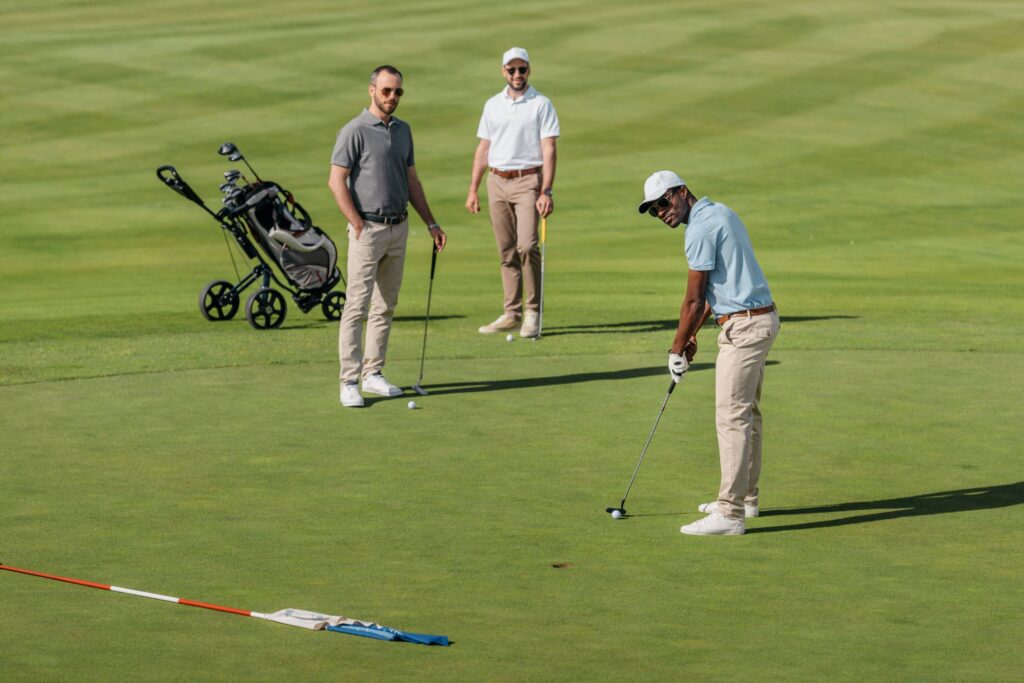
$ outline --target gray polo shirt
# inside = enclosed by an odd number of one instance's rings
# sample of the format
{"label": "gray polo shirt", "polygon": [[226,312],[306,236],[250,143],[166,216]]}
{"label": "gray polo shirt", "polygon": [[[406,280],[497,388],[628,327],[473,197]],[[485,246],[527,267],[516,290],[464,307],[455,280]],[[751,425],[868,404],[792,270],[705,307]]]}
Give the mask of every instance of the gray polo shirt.
{"label": "gray polo shirt", "polygon": [[387,124],[365,109],[360,114],[349,122],[339,131],[331,160],[331,164],[350,169],[349,186],[357,210],[362,214],[366,213],[392,216],[406,213],[409,196],[407,168],[414,165],[413,143],[409,124],[392,116]]}

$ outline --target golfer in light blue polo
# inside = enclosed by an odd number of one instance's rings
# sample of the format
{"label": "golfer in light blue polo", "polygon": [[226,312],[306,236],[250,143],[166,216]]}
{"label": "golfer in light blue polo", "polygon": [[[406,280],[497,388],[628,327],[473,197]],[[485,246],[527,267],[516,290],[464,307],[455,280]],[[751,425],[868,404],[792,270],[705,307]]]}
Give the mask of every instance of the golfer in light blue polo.
{"label": "golfer in light blue polo", "polygon": [[779,317],[766,278],[756,259],[747,229],[736,213],[728,207],[704,197],[697,199],[682,178],[672,171],[657,171],[647,179],[639,209],[673,228],[685,223],[685,252],[689,268],[686,292],[675,337],[669,352],[669,371],[675,383],[683,378],[697,350],[696,333],[711,313],[722,328],[718,337],[719,353],[716,363],[716,423],[720,454],[721,482],[717,500],[697,506],[707,517],[680,528],[687,535],[735,535],[745,533],[745,518],[758,516],[762,431],[760,404],[766,357],[779,332]]}

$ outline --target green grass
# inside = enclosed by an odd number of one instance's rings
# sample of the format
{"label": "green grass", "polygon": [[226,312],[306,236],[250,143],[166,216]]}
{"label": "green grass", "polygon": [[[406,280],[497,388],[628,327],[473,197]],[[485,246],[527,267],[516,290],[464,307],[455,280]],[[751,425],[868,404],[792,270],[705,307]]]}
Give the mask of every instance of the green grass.
{"label": "green grass", "polygon": [[[336,3],[302,0],[292,3],[4,3],[0,253],[0,563],[261,611],[297,606],[452,637],[454,647],[433,649],[319,634],[0,572],[0,680],[199,680],[302,679],[441,680],[1017,680],[1023,667],[1021,409],[1024,404],[1024,247],[1018,207],[1023,171],[1024,11],[1018,3],[746,2],[705,3],[524,2],[514,6],[455,2]],[[365,105],[366,74],[383,61],[403,68],[407,93],[398,114],[413,124],[419,173],[451,244],[438,263],[422,409],[380,399],[358,412],[337,403],[336,326],[291,308],[283,330],[259,334],[241,320],[215,325],[201,319],[194,300],[206,281],[234,275],[214,221],[155,181],[154,167],[170,162],[211,202],[226,166],[214,152],[223,140],[235,141],[261,173],[287,186],[344,249],[344,227],[325,184],[335,131]],[[644,177],[666,167],[743,216],[782,312],[783,328],[767,373],[763,515],[741,539],[688,539],[676,531],[718,487],[713,412],[714,330],[705,329],[695,369],[672,398],[629,499],[630,519],[615,524],[602,511],[619,500],[667,385],[664,362],[685,280],[682,238],[634,212]],[[549,224],[544,341],[510,343],[474,333],[500,311],[500,285],[490,225],[462,208],[480,107],[499,87],[498,56],[513,43],[530,49],[536,86],[554,99],[562,122],[555,214]],[[386,372],[403,386],[416,381],[430,257],[426,231],[416,224]]]}

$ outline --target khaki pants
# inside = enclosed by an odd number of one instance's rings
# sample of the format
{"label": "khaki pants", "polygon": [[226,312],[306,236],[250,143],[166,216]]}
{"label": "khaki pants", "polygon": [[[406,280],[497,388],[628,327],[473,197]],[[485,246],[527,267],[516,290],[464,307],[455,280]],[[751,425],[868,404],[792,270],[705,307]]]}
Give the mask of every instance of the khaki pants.
{"label": "khaki pants", "polygon": [[[391,326],[402,280],[408,232],[408,221],[391,226],[367,221],[359,239],[355,240],[352,226],[348,225],[347,286],[346,299],[339,327],[340,378],[342,382],[351,382],[381,371],[384,365]],[[367,321],[365,358],[361,343],[364,319]]]}
{"label": "khaki pants", "polygon": [[536,205],[542,180],[540,173],[508,179],[489,173],[487,183],[490,216],[501,261],[501,272],[504,297],[503,307],[506,314],[513,317],[520,317],[521,309],[538,312],[540,302],[540,252],[538,244],[538,216]]}
{"label": "khaki pants", "polygon": [[718,499],[718,512],[724,516],[736,519],[744,519],[744,503],[757,505],[762,452],[762,416],[759,408],[767,355],[777,336],[779,329],[778,312],[758,316],[733,318],[726,322],[718,337],[719,353],[716,365],[716,423],[720,454],[721,484]]}

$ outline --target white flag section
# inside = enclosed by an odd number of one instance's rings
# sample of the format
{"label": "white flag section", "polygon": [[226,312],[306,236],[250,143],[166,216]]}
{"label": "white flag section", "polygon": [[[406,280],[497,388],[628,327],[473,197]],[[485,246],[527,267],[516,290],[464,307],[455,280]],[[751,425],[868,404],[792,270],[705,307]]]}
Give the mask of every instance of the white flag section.
{"label": "white flag section", "polygon": [[299,609],[286,609],[268,614],[128,588],[65,577],[14,567],[0,563],[0,569],[12,572],[124,594],[183,605],[267,620],[311,630],[331,631],[383,640],[407,642],[419,644],[449,646],[448,636],[413,633],[402,631],[370,622],[366,622]]}
{"label": "white flag section", "polygon": [[270,614],[262,614],[261,618],[284,624],[312,630],[323,630],[330,625],[336,626],[344,624],[351,624],[358,623],[353,620],[338,616],[327,615],[305,610],[289,608]]}

